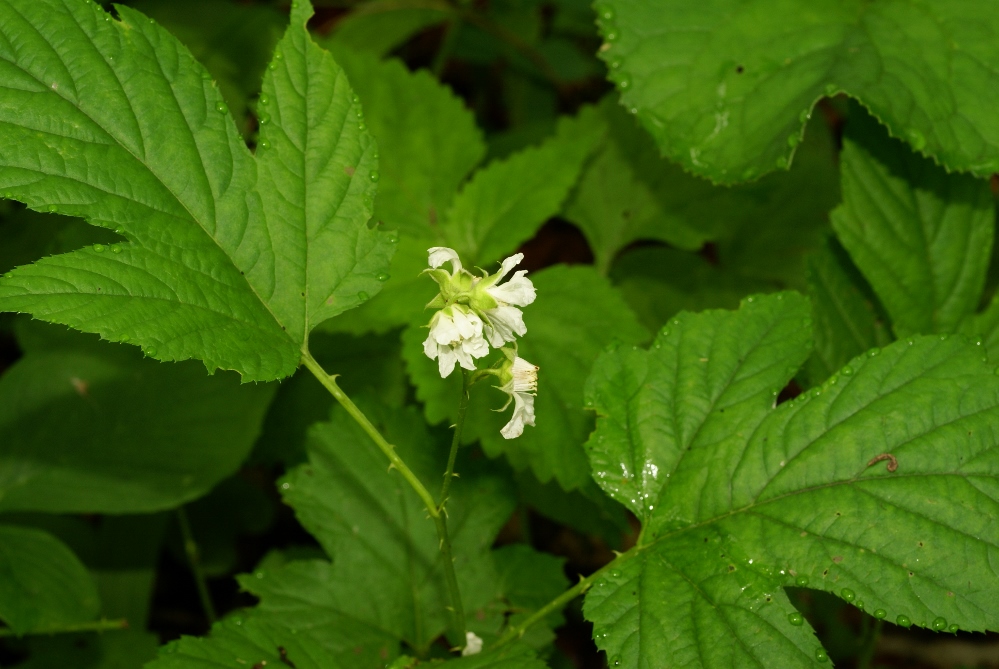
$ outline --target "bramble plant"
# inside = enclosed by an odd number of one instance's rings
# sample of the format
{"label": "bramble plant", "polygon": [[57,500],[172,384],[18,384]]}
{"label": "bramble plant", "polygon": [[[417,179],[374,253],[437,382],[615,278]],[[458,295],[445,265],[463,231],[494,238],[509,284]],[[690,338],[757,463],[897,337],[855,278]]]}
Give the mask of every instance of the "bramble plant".
{"label": "bramble plant", "polygon": [[[999,158],[999,14],[970,1],[800,4],[778,0],[605,0],[592,8],[576,2],[369,0],[333,10],[294,0],[289,15],[265,3],[143,1],[105,7],[90,0],[0,0],[0,597],[0,665],[24,667],[403,669],[449,663],[458,669],[720,667],[872,666],[884,622],[950,634],[999,631],[999,264],[993,261]],[[162,612],[175,587],[198,599],[195,618]],[[596,647],[573,643],[565,630],[586,630]]]}

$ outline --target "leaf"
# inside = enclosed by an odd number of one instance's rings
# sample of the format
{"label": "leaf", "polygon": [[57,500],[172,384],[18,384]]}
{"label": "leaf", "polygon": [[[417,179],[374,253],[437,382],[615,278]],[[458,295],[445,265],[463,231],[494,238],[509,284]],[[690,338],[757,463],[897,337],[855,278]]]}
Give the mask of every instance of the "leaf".
{"label": "leaf", "polygon": [[131,629],[104,633],[78,634],[62,634],[55,636],[28,638],[32,654],[27,660],[17,665],[18,669],[64,669],[69,666],[75,669],[132,669],[143,666],[156,657],[159,641],[157,634]]}
{"label": "leaf", "polygon": [[16,209],[5,213],[0,222],[0,273],[4,273],[19,265],[29,263],[41,256],[73,250],[96,243],[109,245],[122,239],[110,231],[86,225],[83,221],[66,217],[42,214],[25,209]]}
{"label": "leaf", "polygon": [[527,149],[501,160],[491,162],[487,167],[477,172],[455,197],[444,223],[444,237],[460,256],[475,266],[494,261],[515,250],[524,241],[532,237],[542,223],[557,213],[575,183],[583,164],[599,137],[599,119],[594,110],[585,108],[576,118],[560,120],[554,136],[538,146]]}
{"label": "leaf", "polygon": [[62,543],[46,532],[35,529],[10,525],[0,525],[0,600],[0,617],[16,635],[57,629],[67,625],[89,621],[96,617],[99,609],[98,595],[93,581],[76,556]]}
{"label": "leaf", "polygon": [[0,191],[33,207],[81,217],[94,224],[118,230],[129,242],[91,248],[41,260],[0,278],[0,309],[32,313],[36,317],[142,346],[149,356],[162,360],[202,359],[208,368],[235,369],[247,380],[271,380],[292,374],[309,331],[315,324],[361,303],[382,286],[377,277],[387,266],[392,246],[385,235],[367,227],[373,193],[374,143],[356,119],[359,109],[343,75],[330,56],[313,44],[304,29],[312,5],[299,3],[264,81],[264,94],[272,99],[274,124],[264,127],[256,160],[247,150],[208,74],[174,38],[134,10],[121,8],[118,22],[92,2],[11,0],[0,7],[5,65],[0,72],[0,145]]}
{"label": "leaf", "polygon": [[140,358],[138,352],[95,341],[73,334],[75,345],[53,344],[49,350],[32,348],[0,378],[0,509],[87,513],[133,513],[167,509],[198,497],[235,471],[249,453],[275,387],[262,385],[240,385],[236,376],[222,373],[208,378],[196,364],[162,365]]}
{"label": "leaf", "polygon": [[[291,505],[305,528],[316,537],[334,563],[294,563],[275,573],[259,572],[255,578],[242,577],[243,586],[262,598],[262,609],[278,616],[287,624],[316,633],[332,651],[353,654],[355,646],[374,653],[397,646],[400,638],[416,649],[426,649],[445,630],[448,599],[440,563],[439,539],[421,501],[401,476],[386,469],[385,458],[356,423],[343,411],[337,410],[332,422],[315,425],[308,435],[309,463],[293,470],[281,485],[286,502]],[[499,477],[462,466],[462,477],[454,482],[448,508],[450,532],[459,584],[467,611],[492,602],[496,575],[489,547],[514,508],[508,483]],[[412,410],[380,410],[375,419],[411,469],[432,490],[444,468],[446,453],[437,448],[418,413]],[[314,602],[309,607],[297,603],[304,599]]]}
{"label": "leaf", "polygon": [[[484,384],[473,387],[463,435],[463,443],[481,441],[484,451],[493,458],[505,454],[516,469],[530,467],[540,481],[547,482],[554,478],[566,491],[587,485],[590,471],[582,446],[592,428],[592,416],[584,409],[582,392],[586,376],[601,350],[610,344],[639,342],[647,337],[647,333],[612,286],[591,267],[556,266],[531,275],[537,290],[538,300],[523,311],[528,334],[518,341],[520,355],[540,367],[535,407],[537,426],[526,428],[522,436],[512,440],[502,439],[500,429],[509,419],[509,412],[495,412],[505,401],[506,395]],[[427,358],[421,349],[426,330],[413,326],[403,334],[403,355],[418,398],[424,402],[427,419],[432,423],[455,419],[461,382],[459,373],[441,380],[436,362]]]}
{"label": "leaf", "polygon": [[988,519],[999,510],[995,471],[999,447],[991,426],[999,413],[999,379],[981,360],[981,350],[961,336],[912,338],[855,358],[822,386],[775,408],[774,396],[808,355],[807,301],[789,293],[748,299],[738,311],[679,315],[647,351],[620,351],[600,357],[586,391],[601,417],[588,447],[597,481],[639,515],[644,525],[637,545],[588,592],[584,612],[595,625],[595,639],[617,667],[639,667],[664,656],[681,666],[813,666],[826,656],[782,590],[791,585],[829,591],[879,618],[936,629],[981,631],[995,625],[997,594],[994,566],[999,536]]}
{"label": "leaf", "polygon": [[243,667],[292,666],[298,669],[340,669],[351,665],[341,663],[313,640],[303,635],[296,635],[289,629],[274,623],[253,618],[236,617],[217,623],[208,637],[183,637],[162,647],[158,659],[145,665],[146,669],[226,669]]}
{"label": "leaf", "polygon": [[619,88],[624,106],[635,110],[664,153],[693,172],[723,183],[753,179],[771,170],[787,168],[801,137],[804,124],[818,98],[844,92],[859,99],[892,133],[950,169],[985,175],[999,170],[999,130],[991,119],[999,98],[999,73],[989,65],[999,59],[996,36],[999,32],[999,17],[982,14],[980,5],[970,0],[925,5],[909,0],[887,3],[825,1],[811,4],[806,13],[794,2],[712,0],[706,3],[677,0],[654,4],[641,0],[607,0],[598,7],[599,22],[607,47],[600,52]]}
{"label": "leaf", "polygon": [[383,295],[374,298],[370,304],[325,326],[357,333],[372,329],[383,331],[409,322],[433,296],[434,292],[419,275],[426,266],[426,249],[438,244],[439,226],[460,186],[485,154],[485,145],[473,115],[450,89],[438,82],[425,70],[411,72],[398,60],[382,62],[368,55],[360,55],[333,45],[338,59],[347,71],[362,101],[366,122],[379,145],[379,177],[374,216],[387,227],[398,230],[399,245]]}
{"label": "leaf", "polygon": [[870,119],[853,119],[845,141],[841,162],[844,203],[832,213],[832,221],[838,237],[885,306],[898,336],[915,333],[954,332],[959,322],[977,308],[983,289],[993,244],[995,209],[988,183],[968,176],[949,174],[929,160],[916,157],[900,142],[883,138],[883,132]]}
{"label": "leaf", "polygon": [[872,348],[887,345],[892,339],[871,297],[862,290],[862,286],[868,287],[841,247],[830,242],[826,247],[809,258],[809,294],[814,322],[815,350],[806,367],[811,384],[818,385],[846,364],[854,357]]}

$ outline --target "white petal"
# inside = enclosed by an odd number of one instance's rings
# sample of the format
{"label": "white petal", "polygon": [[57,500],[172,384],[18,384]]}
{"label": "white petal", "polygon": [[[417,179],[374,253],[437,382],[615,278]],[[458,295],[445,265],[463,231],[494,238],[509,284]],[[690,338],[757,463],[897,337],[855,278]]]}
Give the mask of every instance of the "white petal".
{"label": "white petal", "polygon": [[526,270],[519,271],[506,283],[488,288],[487,292],[498,302],[516,306],[526,306],[534,302],[536,298],[536,290],[531,280],[526,277]]}
{"label": "white petal", "polygon": [[[513,342],[515,339],[515,335],[523,336],[527,331],[522,312],[518,308],[510,306],[501,306],[490,310],[489,309],[486,313],[491,322],[493,328],[500,339],[504,342]],[[493,343],[494,346],[501,346],[503,343],[497,344]]]}
{"label": "white petal", "polygon": [[510,420],[501,430],[501,435],[507,439],[512,439],[522,435],[525,424],[534,426],[535,422],[534,405],[534,396],[529,394],[514,392],[513,397],[515,404],[513,415]]}
{"label": "white petal", "polygon": [[533,392],[537,390],[538,367],[518,356],[514,361],[511,368],[511,372],[513,376],[513,391],[526,393]]}
{"label": "white petal", "polygon": [[438,359],[439,367],[439,372],[442,378],[445,378],[451,374],[454,369],[457,359],[457,358],[452,348],[448,346],[443,346],[439,348],[439,355]]}
{"label": "white petal", "polygon": [[474,361],[471,355],[461,347],[453,348],[452,349],[461,367],[472,372],[476,369]]}
{"label": "white petal", "polygon": [[496,348],[501,348],[506,342],[499,330],[489,325],[484,325],[484,334],[490,345]]}
{"label": "white petal", "polygon": [[469,339],[463,340],[460,345],[462,350],[475,358],[480,358],[489,354],[489,347],[486,341],[480,336]]}
{"label": "white petal", "polygon": [[428,260],[430,268],[438,268],[446,262],[450,262],[452,267],[452,274],[459,272],[462,268],[458,255],[454,250],[447,247],[433,247],[427,250],[429,255]]}
{"label": "white petal", "polygon": [[524,256],[523,253],[518,253],[509,257],[502,261],[500,270],[497,274],[495,280],[497,282],[507,275],[511,269],[516,266],[522,261]]}
{"label": "white petal", "polygon": [[480,318],[474,314],[467,314],[456,306],[453,310],[453,321],[460,338],[465,339],[480,336],[482,331],[482,323]]}
{"label": "white petal", "polygon": [[449,315],[440,310],[434,317],[431,322],[430,334],[439,344],[446,345],[452,343],[460,338],[460,332],[455,322]]}
{"label": "white petal", "polygon": [[431,333],[424,342],[424,353],[431,359],[435,359],[438,355],[438,344]]}

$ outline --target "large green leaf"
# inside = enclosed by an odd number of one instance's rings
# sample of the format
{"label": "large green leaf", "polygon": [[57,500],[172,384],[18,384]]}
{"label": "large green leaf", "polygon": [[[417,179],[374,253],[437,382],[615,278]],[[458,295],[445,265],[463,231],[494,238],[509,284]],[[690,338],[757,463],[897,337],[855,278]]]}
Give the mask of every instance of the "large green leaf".
{"label": "large green leaf", "polygon": [[452,8],[444,3],[439,5],[421,0],[399,2],[399,0],[374,0],[354,6],[351,12],[336,24],[331,40],[336,44],[360,52],[368,52],[379,57],[384,56],[419,32],[449,19],[453,13]]}
{"label": "large green leaf", "polygon": [[841,161],[843,204],[832,213],[832,221],[838,237],[877,294],[891,318],[896,334],[954,332],[959,322],[978,308],[992,251],[995,210],[988,182],[965,175],[948,174],[930,160],[914,156],[902,143],[885,137],[882,129],[869,119],[854,113],[844,144]]}
{"label": "large green leaf", "polygon": [[[565,489],[580,488],[589,481],[590,470],[582,446],[593,426],[592,415],[583,407],[583,385],[594,361],[604,347],[621,343],[635,344],[647,338],[647,333],[613,287],[591,267],[556,266],[531,275],[538,292],[538,300],[523,311],[528,334],[518,341],[520,355],[540,367],[536,402],[537,427],[527,427],[521,437],[507,441],[499,432],[509,418],[509,411],[497,412],[508,397],[486,383],[473,387],[463,437],[465,444],[480,440],[485,451],[492,456],[506,455],[517,470],[529,467],[543,483],[555,479]],[[421,342],[426,336],[426,329],[413,326],[403,334],[404,356],[419,399],[425,403],[425,414],[432,424],[455,419],[462,381],[459,373],[442,380],[436,363],[424,355]]]}
{"label": "large green leaf", "polygon": [[[385,458],[360,427],[342,410],[335,411],[331,422],[315,425],[308,436],[309,462],[293,470],[280,485],[285,499],[294,508],[301,523],[316,537],[332,561],[298,560],[276,569],[263,569],[239,579],[243,587],[261,598],[259,613],[318,641],[325,648],[357,667],[379,666],[399,652],[400,641],[422,653],[446,630],[448,601],[437,534],[418,496],[398,473],[386,469]],[[516,505],[508,480],[471,463],[459,462],[460,475],[451,488],[448,519],[459,586],[469,619],[483,617],[477,628],[485,635],[499,635],[508,623],[508,615],[529,612],[540,606],[536,600],[520,595],[515,586],[527,579],[536,591],[557,593],[565,582],[561,573],[524,557],[500,570],[490,547]],[[368,412],[401,456],[429,489],[436,491],[447,455],[441,442],[435,442],[417,411],[372,408]]]}
{"label": "large green leaf", "polygon": [[601,417],[588,446],[598,482],[640,516],[644,525],[637,546],[588,593],[584,612],[595,624],[595,639],[619,667],[640,667],[669,656],[676,665],[692,667],[768,666],[806,667],[827,657],[782,590],[790,585],[829,591],[879,618],[936,629],[992,630],[999,613],[999,594],[994,567],[999,551],[999,534],[990,519],[999,511],[999,441],[991,427],[999,416],[999,379],[982,360],[982,349],[962,336],[915,337],[857,357],[820,387],[775,408],[775,395],[809,353],[809,305],[795,294],[749,298],[739,311],[678,315],[647,351],[621,351],[601,357],[588,384],[588,395]]}
{"label": "large green leaf", "polygon": [[46,532],[31,528],[0,524],[0,618],[17,634],[55,630],[66,625],[92,620],[97,615],[99,608],[98,594],[93,580],[75,555],[62,543]]}
{"label": "large green leaf", "polygon": [[776,168],[786,168],[801,137],[804,121],[819,98],[842,91],[860,99],[895,135],[950,168],[984,175],[999,170],[999,130],[992,111],[999,105],[999,72],[991,64],[999,60],[999,16],[972,0],[933,3],[899,0],[872,3],[861,0],[815,0],[805,8],[794,0],[671,0],[655,3],[639,0],[604,0],[598,6],[599,22],[607,47],[600,52],[621,92],[622,104],[636,112],[663,152],[694,172],[725,183],[751,179]]}
{"label": "large green leaf", "polygon": [[0,509],[57,512],[82,512],[133,513],[170,508],[200,496],[236,470],[249,453],[275,389],[273,385],[240,385],[234,374],[217,374],[209,378],[197,364],[162,365],[142,358],[137,351],[95,341],[73,332],[65,341],[39,334],[21,337],[28,352],[0,378]]}
{"label": "large green leaf", "polygon": [[172,36],[134,10],[122,7],[117,21],[95,4],[68,0],[10,0],[0,5],[3,63],[0,73],[0,192],[40,210],[59,211],[120,232],[129,241],[46,258],[0,278],[0,309],[33,313],[36,317],[143,346],[149,356],[162,360],[202,359],[208,368],[237,369],[246,380],[271,380],[293,373],[310,329],[321,321],[359,304],[378,291],[392,248],[387,236],[367,227],[374,191],[375,147],[360,118],[360,107],[333,58],[312,43],[304,27],[312,5],[300,1],[264,80],[266,120],[255,159],[246,148],[211,77]]}

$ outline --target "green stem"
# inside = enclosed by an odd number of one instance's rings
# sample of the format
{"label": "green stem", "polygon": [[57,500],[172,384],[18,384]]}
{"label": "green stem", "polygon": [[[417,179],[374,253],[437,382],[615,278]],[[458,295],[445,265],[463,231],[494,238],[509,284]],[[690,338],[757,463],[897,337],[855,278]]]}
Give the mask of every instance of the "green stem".
{"label": "green stem", "polygon": [[878,639],[883,625],[883,620],[871,618],[874,622],[871,626],[858,660],[858,669],[869,669],[875,653]]}
{"label": "green stem", "polygon": [[461,21],[460,17],[456,16],[448,21],[440,47],[435,57],[432,67],[432,71],[437,79],[441,78],[445,67],[455,45],[457,36],[461,26]]}
{"label": "green stem", "polygon": [[578,583],[539,609],[518,625],[510,627],[497,641],[491,648],[496,648],[522,637],[528,629],[548,616],[562,609],[578,596],[584,594],[593,584],[597,580],[610,570],[619,566],[633,555],[634,551],[619,555],[613,560],[589,576],[580,579]]}
{"label": "green stem", "polygon": [[199,552],[185,509],[181,506],[177,508],[177,516],[185,551],[193,577],[195,581],[202,607],[209,624],[215,624],[217,616],[207,585],[204,573],[201,567]]}
{"label": "green stem", "polygon": [[67,625],[55,628],[31,631],[27,632],[23,635],[18,635],[8,628],[0,628],[0,638],[24,636],[47,635],[92,632],[101,632],[128,629],[128,622],[124,619],[119,619],[111,620],[103,619],[101,620]]}
{"label": "green stem", "polygon": [[438,506],[442,513],[448,499],[451,482],[454,477],[454,467],[459,447],[469,400],[469,375],[465,369],[461,369],[462,377],[462,388],[459,403],[457,420],[455,424],[453,437]]}
{"label": "green stem", "polygon": [[[442,497],[442,503],[438,506],[426,488],[395,451],[395,447],[389,443],[363,413],[338,386],[334,377],[325,372],[307,350],[302,350],[303,363],[369,436],[419,496],[434,522],[438,536],[442,555],[445,580],[451,604],[450,608],[456,633],[460,634],[459,643],[464,643],[465,634],[464,623],[464,613],[454,568],[454,562],[445,514],[443,510],[446,497]],[[444,494],[449,487],[449,480],[453,474],[453,462],[456,455],[456,446],[453,446],[445,481]],[[453,443],[457,444],[461,434],[457,434]]]}

